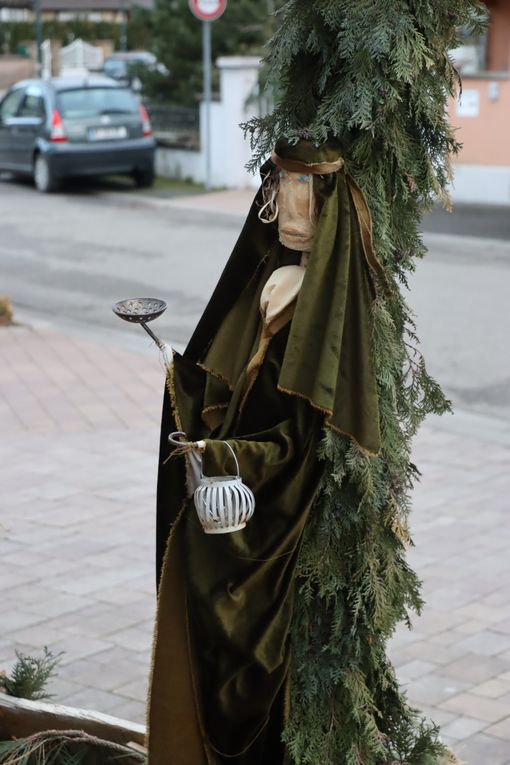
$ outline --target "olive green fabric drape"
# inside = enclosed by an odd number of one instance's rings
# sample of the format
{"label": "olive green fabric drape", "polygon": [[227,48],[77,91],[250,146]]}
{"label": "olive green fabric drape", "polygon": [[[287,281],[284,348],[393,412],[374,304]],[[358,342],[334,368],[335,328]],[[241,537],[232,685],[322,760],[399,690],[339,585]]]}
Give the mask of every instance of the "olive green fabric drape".
{"label": "olive green fabric drape", "polygon": [[[149,765],[285,765],[287,759],[281,739],[288,699],[290,653],[289,636],[295,593],[295,567],[303,530],[320,486],[322,466],[316,455],[324,424],[350,435],[369,454],[379,450],[379,419],[375,380],[370,350],[370,307],[375,294],[374,277],[381,278],[380,267],[371,250],[370,218],[363,195],[343,170],[314,180],[320,211],[316,235],[298,298],[284,316],[288,322],[271,339],[256,375],[247,377],[248,364],[258,349],[261,335],[260,294],[269,277],[278,266],[298,264],[301,256],[280,246],[276,224],[264,225],[257,217],[263,198],[259,192],[231,257],[183,357],[176,353],[165,396],[161,434],[157,530],[159,594],[148,722]],[[232,474],[232,457],[222,441],[228,439],[238,456],[243,480],[255,492],[256,512],[244,530],[225,535],[205,535],[187,493],[184,457],[171,458],[167,437],[172,430],[184,430],[192,440],[205,439],[204,474],[213,475]],[[313,161],[314,153],[307,145],[306,158]],[[276,170],[270,161],[261,172]],[[333,162],[335,152],[320,157]],[[299,160],[294,147],[288,152]]]}
{"label": "olive green fabric drape", "polygon": [[295,563],[304,526],[322,475],[316,453],[323,417],[302,399],[281,394],[276,385],[289,327],[284,328],[274,338],[240,417],[238,404],[244,393],[243,379],[233,391],[220,428],[211,434],[201,417],[208,374],[176,354],[171,382],[174,416],[167,407],[164,428],[181,427],[199,437],[210,435],[204,458],[204,472],[208,475],[232,474],[232,457],[220,439],[228,439],[235,449],[245,483],[253,489],[257,501],[255,515],[243,531],[224,535],[204,535],[191,501],[186,499],[182,458],[170,460],[161,468],[159,492],[165,494],[166,526],[172,525],[159,590],[157,626],[151,683],[148,744],[150,765],[227,765],[230,761],[238,765],[283,765],[285,755],[281,741],[290,656],[289,631],[293,611]]}
{"label": "olive green fabric drape", "polygon": [[[373,275],[380,277],[380,268],[371,249],[369,214],[361,192],[351,179],[341,171],[328,178],[315,177],[315,187],[321,207],[315,239],[291,325],[289,343],[284,353],[278,385],[282,391],[302,397],[324,414],[326,425],[351,437],[368,453],[377,454],[380,447],[378,400],[371,350],[370,306],[375,295]],[[259,297],[265,282],[276,266],[279,248],[276,225],[263,225],[254,215],[253,208],[249,218],[251,223],[242,233],[229,267],[222,278],[215,294],[186,351],[186,356],[203,365],[232,389],[250,359],[255,335],[259,327]],[[242,256],[242,241],[246,242],[249,257],[244,283],[240,282],[234,270],[234,264]],[[216,318],[221,302],[225,307],[222,322],[215,328]],[[267,229],[274,231],[272,239],[267,237]]]}

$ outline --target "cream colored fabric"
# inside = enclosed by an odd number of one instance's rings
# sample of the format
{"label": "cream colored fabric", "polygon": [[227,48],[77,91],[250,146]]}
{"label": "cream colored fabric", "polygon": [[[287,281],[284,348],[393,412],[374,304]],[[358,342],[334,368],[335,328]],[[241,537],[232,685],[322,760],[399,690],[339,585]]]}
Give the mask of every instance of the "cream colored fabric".
{"label": "cream colored fabric", "polygon": [[278,213],[278,219],[279,239],[282,244],[290,249],[300,251],[311,251],[318,219],[316,202],[313,187],[313,176],[308,174],[301,174],[281,170],[279,188],[276,200]]}
{"label": "cream colored fabric", "polygon": [[292,320],[294,309],[302,284],[306,268],[296,265],[290,265],[277,268],[269,278],[262,292],[260,302],[260,309],[262,320],[262,329],[257,350],[251,359],[247,367],[245,392],[240,408],[242,409],[264,359],[272,337],[281,329]]}
{"label": "cream colored fabric", "polygon": [[263,321],[266,327],[270,327],[273,323],[284,311],[287,307],[297,299],[301,288],[305,272],[303,267],[296,265],[283,266],[275,270],[266,283],[261,295],[260,306]]}

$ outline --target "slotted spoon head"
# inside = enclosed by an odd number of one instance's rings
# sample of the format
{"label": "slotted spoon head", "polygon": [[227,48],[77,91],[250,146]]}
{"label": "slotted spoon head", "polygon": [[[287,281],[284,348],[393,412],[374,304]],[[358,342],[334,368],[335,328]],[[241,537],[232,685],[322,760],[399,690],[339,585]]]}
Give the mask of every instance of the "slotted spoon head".
{"label": "slotted spoon head", "polygon": [[134,323],[150,322],[162,315],[166,311],[167,305],[164,301],[153,298],[134,298],[120,301],[115,304],[112,308],[113,312],[120,318],[126,321]]}

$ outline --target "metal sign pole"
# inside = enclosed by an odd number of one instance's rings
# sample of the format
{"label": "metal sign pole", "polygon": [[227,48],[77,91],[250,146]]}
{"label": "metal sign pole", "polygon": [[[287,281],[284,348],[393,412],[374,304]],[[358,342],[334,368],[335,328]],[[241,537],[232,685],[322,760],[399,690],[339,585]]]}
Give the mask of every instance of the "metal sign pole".
{"label": "metal sign pole", "polygon": [[211,21],[202,21],[203,43],[203,76],[204,98],[205,120],[205,186],[206,190],[210,190],[212,186],[211,171],[211,112],[212,90],[212,65],[211,42]]}
{"label": "metal sign pole", "polygon": [[212,92],[212,63],[211,40],[211,23],[220,18],[227,8],[227,0],[189,0],[189,8],[196,18],[202,21],[203,76],[204,125],[201,134],[204,144],[203,148],[205,161],[205,189],[210,190],[212,186],[212,139],[211,114]]}
{"label": "metal sign pole", "polygon": [[36,53],[37,61],[37,74],[38,78],[42,77],[43,60],[42,57],[42,32],[41,9],[41,5],[40,0],[34,0],[35,22]]}

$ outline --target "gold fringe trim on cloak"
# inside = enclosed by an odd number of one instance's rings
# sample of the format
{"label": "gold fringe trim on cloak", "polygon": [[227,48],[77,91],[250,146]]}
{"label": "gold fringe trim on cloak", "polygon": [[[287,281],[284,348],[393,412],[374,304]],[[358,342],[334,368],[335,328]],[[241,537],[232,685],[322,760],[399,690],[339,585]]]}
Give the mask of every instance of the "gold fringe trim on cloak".
{"label": "gold fringe trim on cloak", "polygon": [[309,175],[319,175],[337,173],[344,165],[344,160],[340,156],[337,160],[330,162],[308,163],[299,160],[282,158],[273,150],[271,158],[274,164],[287,171]]}
{"label": "gold fringe trim on cloak", "polygon": [[[205,743],[207,739],[199,706],[191,652],[188,609],[187,604],[187,594],[185,591],[186,614],[185,612],[189,667],[192,681],[194,701],[198,724],[202,737],[205,756],[209,765],[216,765],[211,759]],[[188,509],[190,490],[188,466],[186,465],[186,496],[183,501],[177,517],[171,526],[162,565],[161,580],[165,578],[167,573],[172,545],[176,530],[183,516]],[[146,745],[148,745],[150,736],[151,697],[152,678],[155,670],[156,648],[159,636],[159,619],[157,615],[154,628],[152,645],[149,687],[146,720]],[[174,375],[174,367],[172,363],[168,368],[166,382],[167,388],[170,398],[172,413],[179,431],[184,431],[178,408],[176,398]],[[157,614],[159,614],[160,591],[157,597]],[[174,451],[179,451],[187,459],[185,449],[180,450],[178,448]]]}
{"label": "gold fringe trim on cloak", "polygon": [[232,392],[234,391],[234,387],[230,381],[220,373],[208,367],[202,362],[196,362],[196,365],[208,374],[214,377],[227,386],[228,389]]}
{"label": "gold fringe trim on cloak", "polygon": [[[174,366],[173,361],[167,368],[166,384],[170,399],[172,413],[176,424],[179,431],[185,432],[178,408],[175,389],[174,370]],[[191,473],[191,467],[188,461],[187,454],[181,450],[181,454],[184,454],[186,462],[185,468],[186,482],[186,492],[188,497],[193,496],[190,473]],[[167,460],[171,458],[173,454],[171,451]]]}
{"label": "gold fringe trim on cloak", "polygon": [[175,385],[174,376],[174,365],[172,359],[172,363],[167,367],[166,385],[170,398],[172,413],[174,417],[176,424],[180,431],[182,431],[183,427],[176,401]]}
{"label": "gold fringe trim on cloak", "polygon": [[[158,638],[159,619],[156,617],[153,635],[151,654],[151,662],[149,674],[150,679],[147,702],[146,723],[146,744],[148,746],[150,725],[152,676],[154,672],[156,651],[156,646]],[[182,424],[176,401],[173,362],[167,367],[166,384],[170,399],[172,412],[177,426],[182,432]],[[177,527],[187,508],[188,500],[185,496],[178,514],[174,522],[171,526],[167,542],[162,567],[161,578],[162,580],[168,567],[168,562],[171,544]],[[188,479],[186,470],[186,490],[188,494]],[[157,592],[157,603],[159,607],[160,592]]]}
{"label": "gold fringe trim on cloak", "polygon": [[[151,652],[151,660],[149,672],[149,681],[147,698],[146,719],[146,728],[145,743],[148,748],[150,735],[151,700],[152,680],[155,668],[156,654],[156,648],[159,635],[159,619],[157,615],[156,618],[153,633]],[[183,516],[187,509],[188,500],[186,497],[183,501],[177,517],[171,526],[164,555],[161,573],[161,579],[162,581],[168,568],[171,546],[175,532]],[[156,614],[159,614],[160,588],[157,594],[157,603]]]}
{"label": "gold fringe trim on cloak", "polygon": [[391,295],[391,288],[384,267],[375,254],[375,249],[373,244],[372,225],[372,219],[370,210],[365,195],[351,175],[347,175],[347,181],[357,216],[363,248],[366,260],[371,270],[377,278],[383,289],[386,294]]}
{"label": "gold fringe trim on cloak", "polygon": [[[201,418],[205,425],[212,431],[217,427],[218,427],[222,424],[223,420],[219,413],[220,411],[228,408],[229,403],[221,403],[223,404],[210,405],[204,408],[201,413]],[[212,419],[215,415],[217,419]]]}
{"label": "gold fringe trim on cloak", "polygon": [[331,410],[322,407],[318,405],[309,397],[296,391],[285,388],[278,384],[277,389],[284,394],[297,397],[307,401],[312,408],[326,416],[324,424],[331,430],[347,437],[353,441],[361,452],[366,456],[371,457],[377,457],[380,452],[374,452],[361,445],[357,439],[350,433],[338,427],[331,423],[331,418],[334,414]]}

